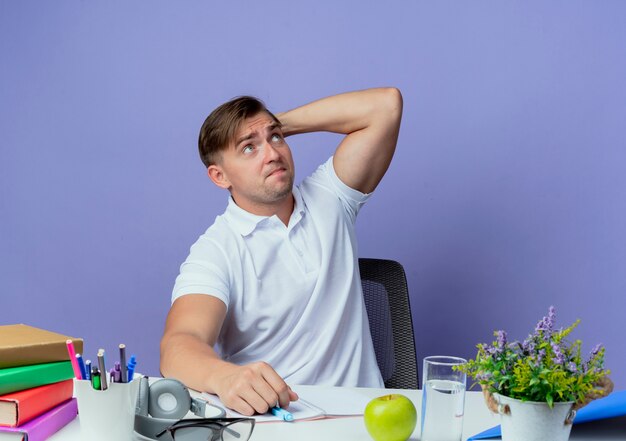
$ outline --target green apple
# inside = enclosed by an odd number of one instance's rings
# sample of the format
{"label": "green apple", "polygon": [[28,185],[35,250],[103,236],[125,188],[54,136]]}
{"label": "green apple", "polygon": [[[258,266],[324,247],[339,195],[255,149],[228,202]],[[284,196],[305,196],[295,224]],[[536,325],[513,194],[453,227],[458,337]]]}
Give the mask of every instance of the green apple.
{"label": "green apple", "polygon": [[400,394],[391,394],[375,398],[368,403],[365,409],[364,416],[364,420],[366,428],[372,438],[376,441],[406,441],[411,435],[415,428],[417,420],[417,413],[414,405],[409,398]]}

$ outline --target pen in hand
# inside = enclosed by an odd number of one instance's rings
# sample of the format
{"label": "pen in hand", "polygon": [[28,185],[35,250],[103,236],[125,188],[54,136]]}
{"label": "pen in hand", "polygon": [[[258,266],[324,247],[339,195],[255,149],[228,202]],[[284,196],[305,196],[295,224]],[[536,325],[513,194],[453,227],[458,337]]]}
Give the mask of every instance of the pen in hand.
{"label": "pen in hand", "polygon": [[271,409],[271,413],[275,416],[279,417],[285,421],[290,422],[292,422],[294,419],[293,415],[289,412],[277,406],[272,408]]}

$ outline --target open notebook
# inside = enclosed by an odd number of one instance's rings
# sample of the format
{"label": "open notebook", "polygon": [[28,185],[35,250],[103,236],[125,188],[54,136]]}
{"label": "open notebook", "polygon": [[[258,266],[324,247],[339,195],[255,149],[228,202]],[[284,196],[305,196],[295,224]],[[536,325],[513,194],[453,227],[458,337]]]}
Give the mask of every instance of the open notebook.
{"label": "open notebook", "polygon": [[[294,421],[301,421],[332,417],[337,417],[358,416],[363,415],[365,407],[370,400],[370,398],[352,390],[330,388],[321,388],[305,386],[297,386],[293,388],[299,396],[299,400],[291,403],[287,409],[294,417]],[[202,393],[201,397],[210,403],[218,406],[224,409],[229,417],[245,417],[245,416],[226,408],[218,397],[212,394]],[[255,415],[254,417],[257,423],[268,422],[281,422],[282,419],[273,415],[268,413],[263,415]]]}

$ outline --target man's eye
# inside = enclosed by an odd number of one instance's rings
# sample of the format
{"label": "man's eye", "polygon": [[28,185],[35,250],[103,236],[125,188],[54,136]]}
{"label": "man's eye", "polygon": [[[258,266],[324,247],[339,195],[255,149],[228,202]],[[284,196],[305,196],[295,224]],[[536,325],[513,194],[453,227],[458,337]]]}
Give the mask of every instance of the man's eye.
{"label": "man's eye", "polygon": [[254,146],[250,145],[245,145],[247,146],[243,147],[242,152],[245,154],[249,154],[253,152],[254,150]]}
{"label": "man's eye", "polygon": [[282,140],[282,136],[278,134],[273,134],[271,138],[272,141],[274,142],[278,142]]}

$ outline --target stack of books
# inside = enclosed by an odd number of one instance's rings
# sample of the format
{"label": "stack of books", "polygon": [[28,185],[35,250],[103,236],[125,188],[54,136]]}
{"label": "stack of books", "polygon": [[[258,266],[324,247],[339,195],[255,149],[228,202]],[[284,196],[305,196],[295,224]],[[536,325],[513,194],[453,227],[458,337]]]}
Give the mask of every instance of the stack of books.
{"label": "stack of books", "polygon": [[82,352],[83,344],[82,340],[22,324],[0,326],[0,441],[44,441],[75,418],[77,414],[77,404],[73,394],[73,380],[74,374],[67,349],[66,340],[72,340],[77,351]]}

